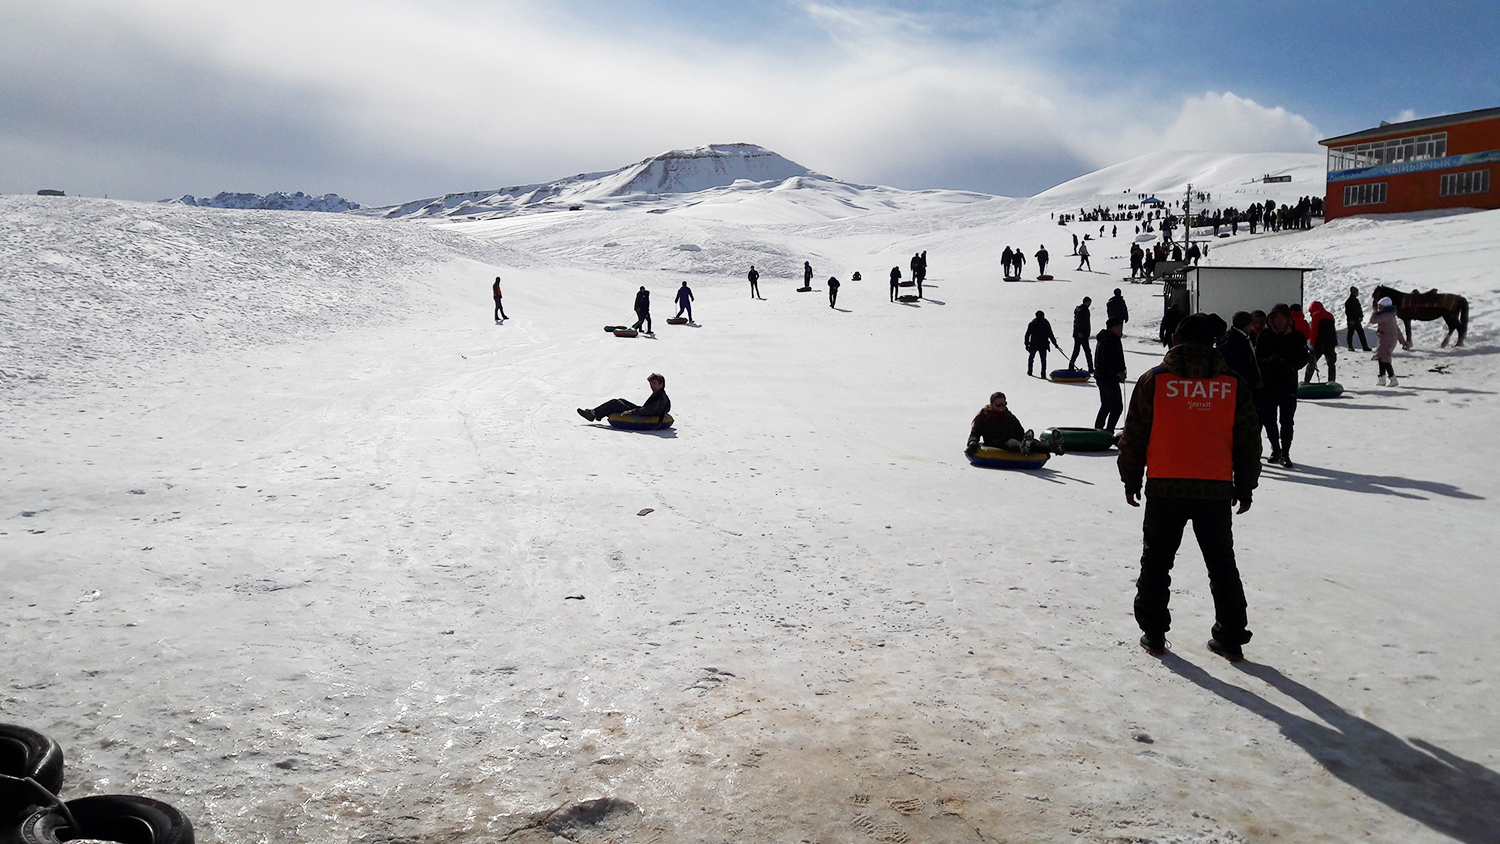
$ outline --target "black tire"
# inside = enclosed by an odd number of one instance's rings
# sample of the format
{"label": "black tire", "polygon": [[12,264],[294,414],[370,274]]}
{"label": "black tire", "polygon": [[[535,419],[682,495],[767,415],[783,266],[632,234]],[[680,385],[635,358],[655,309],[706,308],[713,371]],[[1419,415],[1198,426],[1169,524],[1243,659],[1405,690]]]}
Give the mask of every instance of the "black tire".
{"label": "black tire", "polygon": [[73,828],[58,808],[51,807],[35,812],[22,823],[17,840],[21,844],[59,844],[77,839],[93,839],[124,844],[193,844],[194,837],[190,821],[180,812],[169,804],[143,797],[123,795],[103,795],[68,801],[66,805],[78,826]]}
{"label": "black tire", "polygon": [[0,774],[20,778],[32,778],[54,794],[60,790],[63,782],[64,759],[62,750],[58,743],[36,731],[10,724],[0,724]]}

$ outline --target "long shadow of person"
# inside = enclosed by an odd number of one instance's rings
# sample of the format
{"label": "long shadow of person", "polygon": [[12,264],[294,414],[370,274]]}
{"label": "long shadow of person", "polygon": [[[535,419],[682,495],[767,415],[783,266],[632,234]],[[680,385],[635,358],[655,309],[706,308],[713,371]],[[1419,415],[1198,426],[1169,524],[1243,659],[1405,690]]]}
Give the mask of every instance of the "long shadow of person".
{"label": "long shadow of person", "polygon": [[1247,690],[1223,681],[1170,652],[1161,660],[1169,669],[1205,689],[1276,724],[1284,736],[1304,750],[1333,775],[1389,807],[1455,840],[1475,844],[1500,842],[1500,773],[1415,738],[1408,742],[1367,720],[1354,716],[1325,697],[1268,666],[1245,662],[1238,665],[1242,672],[1262,680],[1313,712],[1321,722],[1292,713]]}

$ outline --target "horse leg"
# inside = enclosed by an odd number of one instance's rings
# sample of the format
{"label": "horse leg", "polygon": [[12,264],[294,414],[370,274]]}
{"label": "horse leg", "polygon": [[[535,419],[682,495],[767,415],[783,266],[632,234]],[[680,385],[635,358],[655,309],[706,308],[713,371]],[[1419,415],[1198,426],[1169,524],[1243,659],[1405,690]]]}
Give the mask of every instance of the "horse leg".
{"label": "horse leg", "polygon": [[1405,328],[1405,335],[1402,339],[1402,348],[1405,350],[1411,350],[1411,318],[1404,318],[1402,321]]}

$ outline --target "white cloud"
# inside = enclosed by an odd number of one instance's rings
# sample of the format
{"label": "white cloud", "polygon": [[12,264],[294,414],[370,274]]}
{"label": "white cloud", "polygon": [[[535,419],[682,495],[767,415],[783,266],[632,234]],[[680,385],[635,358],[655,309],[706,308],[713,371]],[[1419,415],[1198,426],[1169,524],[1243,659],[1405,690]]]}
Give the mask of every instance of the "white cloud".
{"label": "white cloud", "polygon": [[[29,58],[0,59],[0,78],[27,62],[67,61],[67,73],[35,76],[29,85],[112,91],[116,108],[84,109],[59,131],[115,132],[113,111],[132,111],[155,130],[140,129],[139,144],[164,146],[153,154],[170,156],[171,132],[203,135],[179,153],[201,174],[204,150],[236,140],[223,172],[242,174],[259,145],[275,148],[273,159],[293,158],[285,174],[337,170],[350,186],[332,188],[365,203],[410,199],[421,193],[486,188],[619,166],[666,149],[716,142],[756,142],[839,178],[916,187],[1025,185],[1031,191],[1076,174],[1082,163],[1107,164],[1166,146],[1245,151],[1304,149],[1317,135],[1307,120],[1228,93],[1191,97],[1177,112],[1148,93],[1070,76],[1026,52],[1024,32],[959,39],[929,27],[922,16],[823,4],[802,6],[807,36],[795,45],[698,37],[670,22],[581,20],[552,4],[439,2],[408,0],[260,0],[254,4],[169,0],[56,1],[31,10],[26,36],[0,37],[0,53],[30,37]],[[277,166],[268,159],[250,169],[267,174],[261,184],[164,185],[156,193],[302,189],[303,185],[272,182]],[[1057,22],[1039,18],[1027,24],[1043,30]],[[198,85],[197,95],[173,96]]]}

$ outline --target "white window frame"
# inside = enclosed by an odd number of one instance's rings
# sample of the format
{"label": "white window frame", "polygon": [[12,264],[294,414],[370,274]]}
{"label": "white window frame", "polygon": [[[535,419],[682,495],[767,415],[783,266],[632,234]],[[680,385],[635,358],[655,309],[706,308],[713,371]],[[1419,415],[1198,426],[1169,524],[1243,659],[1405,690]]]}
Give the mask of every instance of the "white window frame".
{"label": "white window frame", "polygon": [[1350,207],[1383,204],[1388,200],[1388,182],[1375,182],[1345,186],[1343,196],[1343,207]]}
{"label": "white window frame", "polygon": [[1488,193],[1490,189],[1490,169],[1482,169],[1443,174],[1440,181],[1440,196],[1445,197],[1459,196]]}

